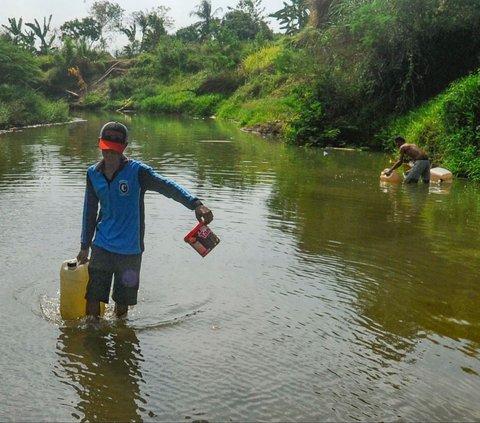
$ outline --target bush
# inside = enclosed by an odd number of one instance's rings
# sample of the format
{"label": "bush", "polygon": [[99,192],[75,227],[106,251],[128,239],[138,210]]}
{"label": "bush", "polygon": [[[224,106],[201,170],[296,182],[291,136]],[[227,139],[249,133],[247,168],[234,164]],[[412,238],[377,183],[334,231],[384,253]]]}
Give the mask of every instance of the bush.
{"label": "bush", "polygon": [[452,85],[450,89],[438,99],[440,103],[440,116],[445,136],[439,140],[445,156],[445,164],[451,168],[452,172],[469,177],[475,180],[480,180],[480,71]]}
{"label": "bush", "polygon": [[201,116],[206,117],[211,116],[215,114],[219,106],[224,99],[223,95],[217,94],[207,94],[194,97],[193,101],[191,105],[191,113],[196,116]]}
{"label": "bush", "polygon": [[293,109],[291,97],[285,97],[277,98],[273,96],[267,96],[260,98],[245,99],[235,96],[222,103],[218,110],[218,116],[223,118],[237,120],[241,125],[250,127],[262,124],[268,126],[269,124],[288,121],[291,118]]}
{"label": "bush", "polygon": [[62,101],[49,101],[43,95],[34,92],[27,88],[21,88],[5,84],[0,87],[0,99],[2,100],[0,110],[0,128],[6,128],[16,126],[23,126],[42,123],[62,122],[68,120],[68,105]]}
{"label": "bush", "polygon": [[241,77],[238,73],[234,72],[224,72],[219,74],[211,76],[206,77],[204,81],[200,83],[200,84],[196,90],[196,93],[200,95],[207,94],[218,94],[229,95],[236,91],[239,87],[244,81],[243,77]]}
{"label": "bush", "polygon": [[90,109],[98,109],[104,107],[106,103],[106,97],[103,96],[97,93],[88,93],[83,100],[82,106],[85,108]]}
{"label": "bush", "polygon": [[22,86],[30,86],[35,85],[40,80],[41,74],[39,65],[36,59],[33,55],[8,41],[0,37],[0,84],[10,84]]}
{"label": "bush", "polygon": [[280,45],[272,45],[274,46],[265,47],[249,55],[242,61],[241,66],[242,70],[247,74],[251,74],[261,72],[267,70],[275,65],[277,59],[282,51]]}
{"label": "bush", "polygon": [[182,114],[189,114],[197,116],[210,116],[214,114],[218,106],[223,99],[223,96],[216,94],[203,95],[197,96],[191,91],[170,91],[166,90],[155,96],[145,98],[137,102],[137,109],[153,113]]}
{"label": "bush", "polygon": [[145,86],[145,79],[136,79],[129,75],[108,80],[108,84],[109,94],[110,99],[114,100],[119,99],[125,99],[131,97],[137,88],[142,84]]}
{"label": "bush", "polygon": [[5,129],[12,125],[10,125],[10,111],[7,103],[1,102],[0,105],[0,129]]}

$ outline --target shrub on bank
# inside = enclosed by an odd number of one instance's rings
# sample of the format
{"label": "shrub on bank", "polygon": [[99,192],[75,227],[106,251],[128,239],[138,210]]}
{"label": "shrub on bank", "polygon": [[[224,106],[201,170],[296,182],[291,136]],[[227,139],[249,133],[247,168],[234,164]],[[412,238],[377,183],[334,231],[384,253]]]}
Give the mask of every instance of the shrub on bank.
{"label": "shrub on bank", "polygon": [[223,96],[218,94],[208,94],[196,96],[194,92],[188,91],[169,91],[167,90],[156,95],[139,100],[135,105],[138,110],[146,111],[152,113],[185,114],[190,114],[196,116],[210,116],[214,114],[219,104],[223,100]]}
{"label": "shrub on bank", "polygon": [[0,129],[7,129],[11,127],[68,120],[68,107],[66,103],[49,101],[39,91],[39,83],[41,79],[41,74],[37,58],[20,47],[0,37],[0,92]]}
{"label": "shrub on bank", "polygon": [[222,103],[217,112],[218,117],[238,121],[242,126],[270,125],[278,121],[287,122],[291,119],[295,107],[296,99],[293,93],[297,82],[287,74],[277,72],[277,60],[279,56],[279,48],[271,47],[259,51],[245,58],[242,68],[244,74],[245,82],[228,98]]}
{"label": "shrub on bank", "polygon": [[63,101],[52,101],[48,100],[40,94],[25,88],[4,85],[0,87],[0,97],[1,101],[0,114],[0,128],[4,129],[41,123],[63,122],[68,120],[68,104]]}

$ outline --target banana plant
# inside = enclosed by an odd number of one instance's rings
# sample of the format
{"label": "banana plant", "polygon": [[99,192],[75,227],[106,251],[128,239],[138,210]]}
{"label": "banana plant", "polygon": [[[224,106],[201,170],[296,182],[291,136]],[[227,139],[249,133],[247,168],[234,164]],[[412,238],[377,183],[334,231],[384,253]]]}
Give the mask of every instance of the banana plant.
{"label": "banana plant", "polygon": [[52,17],[50,14],[48,24],[45,16],[43,22],[43,26],[42,28],[37,20],[38,19],[34,19],[34,23],[29,22],[24,24],[32,29],[34,35],[39,39],[40,43],[40,47],[38,53],[41,55],[46,55],[52,51],[52,46],[55,39],[55,34],[48,36],[49,31],[50,33],[50,28]]}
{"label": "banana plant", "polygon": [[129,45],[124,47],[124,52],[128,55],[126,56],[131,57],[138,52],[140,48],[140,44],[138,40],[136,40],[137,28],[135,22],[126,27],[120,27],[120,31],[126,35],[130,44]]}
{"label": "banana plant", "polygon": [[23,22],[22,18],[17,19],[15,18],[8,18],[9,25],[3,25],[1,26],[7,30],[7,32],[14,44],[18,45],[27,50],[34,52],[35,50],[34,43],[35,45],[35,34],[32,32],[23,32]]}

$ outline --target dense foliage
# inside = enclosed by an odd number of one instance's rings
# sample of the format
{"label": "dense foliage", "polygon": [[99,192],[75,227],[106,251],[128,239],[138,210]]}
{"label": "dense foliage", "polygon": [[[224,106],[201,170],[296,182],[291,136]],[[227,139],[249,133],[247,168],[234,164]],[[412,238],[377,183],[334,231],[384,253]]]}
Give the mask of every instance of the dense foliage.
{"label": "dense foliage", "polygon": [[324,144],[328,142],[375,143],[373,136],[382,127],[385,118],[392,114],[401,114],[421,104],[447,87],[450,82],[473,71],[479,66],[480,34],[477,30],[480,23],[480,3],[472,0],[372,0],[356,2],[349,8],[337,8],[333,17],[334,24],[324,30],[302,34],[297,44],[303,46],[312,59],[307,62],[309,67],[306,73],[313,86],[305,87],[298,117],[292,124],[293,131],[292,139],[299,143]]}
{"label": "dense foliage", "polygon": [[[194,23],[171,34],[173,22],[168,15],[169,9],[163,6],[125,16],[123,9],[115,3],[103,0],[94,2],[88,17],[67,22],[60,27],[60,36],[54,44],[49,20],[23,23],[21,19],[10,18],[4,34],[0,52],[9,48],[15,50],[15,61],[0,61],[2,84],[13,84],[38,89],[52,98],[68,98],[72,106],[147,111],[153,113],[183,113],[232,119],[259,132],[279,134],[296,145],[339,146],[347,144],[381,149],[396,130],[430,149],[439,163],[447,164],[458,173],[480,179],[474,158],[478,151],[478,132],[472,129],[475,119],[453,119],[451,110],[457,110],[457,115],[476,116],[473,104],[459,94],[460,87],[468,86],[472,97],[476,98],[472,87],[479,76],[467,77],[480,67],[480,1],[474,0],[285,0],[281,9],[269,16],[277,20],[284,33],[276,35],[270,28],[260,0],[241,0],[226,10],[214,9],[210,0],[200,0],[191,13]],[[117,52],[105,52],[111,38],[120,34],[128,40]],[[435,126],[435,131],[419,130],[427,114],[431,122],[446,122]],[[0,94],[9,99],[9,90],[3,85]],[[461,81],[445,91],[456,80]]]}
{"label": "dense foliage", "polygon": [[37,60],[29,51],[15,45],[10,42],[0,38],[0,129],[15,126],[22,126],[32,124],[68,120],[68,107],[66,102],[56,102],[49,100],[38,91],[42,74]]}

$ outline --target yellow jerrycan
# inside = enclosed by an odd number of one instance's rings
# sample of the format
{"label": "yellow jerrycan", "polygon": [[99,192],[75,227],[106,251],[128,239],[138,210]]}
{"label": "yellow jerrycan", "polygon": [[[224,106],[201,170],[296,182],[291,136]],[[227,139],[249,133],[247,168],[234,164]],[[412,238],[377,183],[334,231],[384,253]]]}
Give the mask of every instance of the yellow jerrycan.
{"label": "yellow jerrycan", "polygon": [[[86,316],[86,305],[85,294],[89,278],[88,267],[88,263],[84,264],[79,264],[75,258],[70,260],[65,260],[62,264],[60,272],[60,312],[62,319],[67,320],[82,318]],[[100,302],[100,313],[103,317],[104,311],[104,304]]]}

